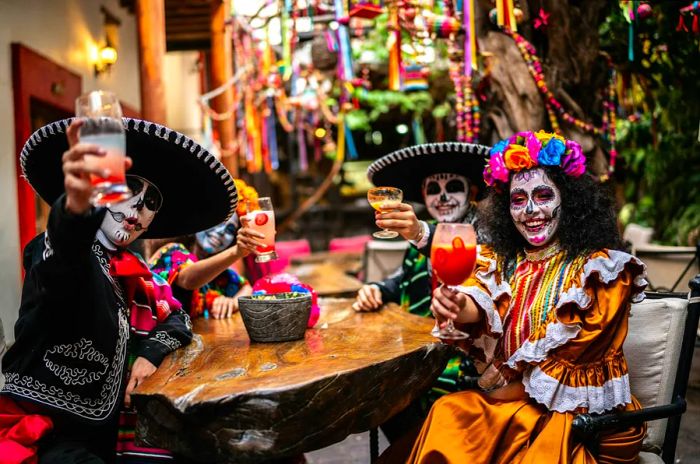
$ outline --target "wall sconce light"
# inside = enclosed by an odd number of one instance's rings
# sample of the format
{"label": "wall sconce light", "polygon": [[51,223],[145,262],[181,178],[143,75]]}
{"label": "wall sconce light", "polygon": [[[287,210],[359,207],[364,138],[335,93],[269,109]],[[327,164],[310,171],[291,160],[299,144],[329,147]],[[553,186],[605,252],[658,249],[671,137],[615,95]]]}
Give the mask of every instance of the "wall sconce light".
{"label": "wall sconce light", "polygon": [[116,63],[118,56],[118,28],[122,22],[102,5],[101,11],[104,15],[104,21],[105,41],[103,45],[98,48],[96,60],[94,64],[95,77],[110,71],[111,67]]}

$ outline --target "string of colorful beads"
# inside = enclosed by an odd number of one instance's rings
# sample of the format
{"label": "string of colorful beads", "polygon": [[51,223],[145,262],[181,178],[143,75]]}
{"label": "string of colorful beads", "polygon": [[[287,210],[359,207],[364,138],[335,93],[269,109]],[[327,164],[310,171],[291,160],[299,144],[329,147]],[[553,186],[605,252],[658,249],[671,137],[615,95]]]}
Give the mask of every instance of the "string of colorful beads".
{"label": "string of colorful beads", "polygon": [[604,135],[609,144],[610,160],[607,175],[602,176],[601,180],[607,180],[609,174],[614,172],[617,155],[616,145],[615,116],[615,71],[609,58],[608,63],[610,71],[608,85],[603,96],[603,122],[601,127],[597,127],[593,124],[575,117],[565,110],[563,106],[556,98],[547,86],[542,66],[534,46],[519,34],[504,27],[503,32],[513,38],[539,91],[544,98],[549,121],[554,132],[560,133],[559,118],[583,131],[596,135]]}
{"label": "string of colorful beads", "polygon": [[601,130],[590,123],[577,118],[566,111],[563,106],[554,96],[547,86],[543,71],[542,66],[534,46],[518,33],[505,29],[505,33],[513,38],[521,53],[540,93],[545,97],[545,103],[548,108],[548,111],[553,110],[561,116],[563,120],[587,132],[595,134],[599,134]]}

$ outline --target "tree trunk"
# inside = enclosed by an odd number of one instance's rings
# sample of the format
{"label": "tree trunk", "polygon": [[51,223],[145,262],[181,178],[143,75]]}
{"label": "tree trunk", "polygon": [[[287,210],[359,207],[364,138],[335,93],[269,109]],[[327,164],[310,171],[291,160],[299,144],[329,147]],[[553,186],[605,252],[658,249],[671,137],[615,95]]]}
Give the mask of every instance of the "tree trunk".
{"label": "tree trunk", "polygon": [[[605,87],[607,76],[606,60],[600,54],[598,28],[606,13],[607,6],[604,0],[570,1],[552,0],[520,0],[520,7],[525,17],[519,28],[519,33],[536,46],[548,87],[571,115],[599,126],[602,112],[601,92]],[[480,139],[482,143],[491,144],[518,131],[548,128],[549,123],[543,97],[539,92],[522,56],[514,41],[506,34],[494,31],[488,17],[492,4],[486,0],[479,0],[477,15],[477,35],[480,52],[487,55],[484,62],[492,64],[486,101],[482,103],[482,130]],[[561,129],[565,136],[579,141],[591,160],[590,167],[595,173],[602,173],[607,167],[607,161],[596,137],[560,120]],[[532,19],[538,15],[540,8],[550,14],[545,32],[531,28]]]}

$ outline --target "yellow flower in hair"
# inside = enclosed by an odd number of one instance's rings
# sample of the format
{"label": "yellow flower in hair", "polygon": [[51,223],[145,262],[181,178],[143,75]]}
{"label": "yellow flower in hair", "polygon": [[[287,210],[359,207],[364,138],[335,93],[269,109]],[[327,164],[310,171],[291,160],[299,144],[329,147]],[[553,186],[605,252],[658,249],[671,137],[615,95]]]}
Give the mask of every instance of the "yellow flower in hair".
{"label": "yellow flower in hair", "polygon": [[550,139],[554,138],[560,140],[565,145],[566,141],[561,135],[554,133],[548,132],[541,130],[537,132],[536,131],[535,135],[542,145],[543,147]]}
{"label": "yellow flower in hair", "polygon": [[531,168],[535,165],[535,163],[526,147],[518,144],[511,144],[506,149],[504,155],[505,167],[512,171],[518,171]]}
{"label": "yellow flower in hair", "polygon": [[239,197],[236,213],[241,217],[247,213],[246,204],[250,201],[256,201],[258,198],[258,194],[255,188],[246,184],[242,179],[234,179],[234,180]]}

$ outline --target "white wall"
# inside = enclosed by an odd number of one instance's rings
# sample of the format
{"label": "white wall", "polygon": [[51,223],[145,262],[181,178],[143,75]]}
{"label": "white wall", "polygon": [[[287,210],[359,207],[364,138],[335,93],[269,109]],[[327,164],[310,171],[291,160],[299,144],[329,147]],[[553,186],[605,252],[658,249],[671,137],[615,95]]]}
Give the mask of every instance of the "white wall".
{"label": "white wall", "polygon": [[[83,90],[105,89],[115,91],[122,101],[138,110],[140,106],[137,36],[134,16],[119,6],[119,0],[0,0],[0,315],[4,328],[5,337],[9,342],[13,339],[12,334],[20,299],[21,283],[19,237],[17,210],[15,163],[17,155],[15,151],[10,43],[19,42],[83,77]],[[120,19],[118,61],[109,74],[94,78],[91,57],[97,43],[104,40],[102,4]]]}
{"label": "white wall", "polygon": [[196,140],[201,139],[202,113],[197,101],[200,95],[200,77],[198,67],[199,52],[193,51],[166,53],[164,64],[167,122],[169,127],[183,133]]}

